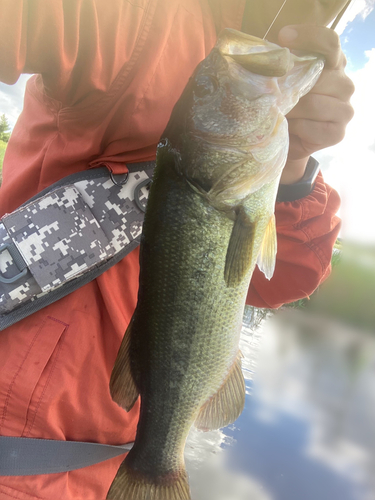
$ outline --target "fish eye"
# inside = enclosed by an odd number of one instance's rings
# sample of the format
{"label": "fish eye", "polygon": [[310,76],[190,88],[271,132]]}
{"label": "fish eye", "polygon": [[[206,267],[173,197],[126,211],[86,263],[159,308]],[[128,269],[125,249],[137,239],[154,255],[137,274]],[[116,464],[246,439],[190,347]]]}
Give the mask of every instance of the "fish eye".
{"label": "fish eye", "polygon": [[208,75],[201,75],[195,80],[195,84],[193,89],[194,93],[198,98],[202,98],[213,94],[217,90],[218,86],[218,82],[216,78],[212,76]]}

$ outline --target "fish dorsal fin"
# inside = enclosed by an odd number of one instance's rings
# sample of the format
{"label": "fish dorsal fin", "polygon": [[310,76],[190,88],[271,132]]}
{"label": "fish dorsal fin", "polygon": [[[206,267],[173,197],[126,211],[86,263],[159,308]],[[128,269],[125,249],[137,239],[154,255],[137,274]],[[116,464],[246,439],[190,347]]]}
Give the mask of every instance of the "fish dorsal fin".
{"label": "fish dorsal fin", "polygon": [[277,244],[277,239],[275,217],[273,214],[267,226],[263,239],[257,261],[257,264],[259,268],[264,274],[269,281],[272,277],[274,272],[276,260]]}
{"label": "fish dorsal fin", "polygon": [[226,283],[228,287],[233,287],[238,285],[246,275],[252,263],[252,259],[254,240],[255,229],[256,223],[252,222],[248,216],[244,208],[241,206],[238,211],[229,241],[226,257],[224,276]]}
{"label": "fish dorsal fin", "polygon": [[127,411],[129,412],[134,405],[138,398],[139,392],[137,388],[131,371],[130,356],[131,322],[128,327],[119,350],[112,372],[110,382],[110,392],[113,400]]}
{"label": "fish dorsal fin", "polygon": [[195,427],[201,430],[214,430],[225,426],[235,421],[243,411],[245,400],[245,384],[243,374],[241,368],[241,354],[240,351],[224,382],[217,392],[203,405],[195,422]]}

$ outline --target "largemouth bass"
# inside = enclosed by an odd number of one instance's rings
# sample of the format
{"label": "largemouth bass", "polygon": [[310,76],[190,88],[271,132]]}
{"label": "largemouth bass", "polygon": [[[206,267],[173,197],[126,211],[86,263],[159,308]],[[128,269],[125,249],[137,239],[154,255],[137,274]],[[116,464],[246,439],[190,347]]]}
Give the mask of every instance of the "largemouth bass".
{"label": "largemouth bass", "polygon": [[192,424],[203,430],[220,428],[234,421],[241,413],[244,405],[245,389],[238,344],[245,301],[252,273],[256,263],[269,279],[273,274],[276,252],[274,206],[280,176],[288,152],[288,131],[285,115],[315,83],[323,66],[322,60],[314,56],[294,56],[289,50],[233,30],[225,30],[209,56],[199,65],[176,105],[158,147],[156,168],[145,217],[141,247],[138,303],[120,349],[112,374],[110,385],[112,398],[128,412],[141,395],[141,409],[135,444],[120,467],[108,494],[109,500],[189,500],[190,496],[183,455],[186,438]]}

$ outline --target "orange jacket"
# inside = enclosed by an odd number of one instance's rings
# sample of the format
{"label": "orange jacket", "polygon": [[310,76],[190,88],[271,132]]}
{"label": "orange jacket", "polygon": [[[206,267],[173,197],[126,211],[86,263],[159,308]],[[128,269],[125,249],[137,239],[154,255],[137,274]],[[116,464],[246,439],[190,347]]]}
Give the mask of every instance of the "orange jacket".
{"label": "orange jacket", "polygon": [[[63,0],[0,0],[0,80],[12,85],[22,72],[37,73],[28,82],[23,111],[14,130],[6,153],[0,199],[0,215],[13,210],[36,193],[64,176],[105,163],[115,172],[123,172],[127,163],[154,159],[156,145],[172,109],[194,68],[208,53],[215,42],[217,30],[225,26],[240,29],[245,0]],[[137,404],[128,415],[111,400],[108,387],[109,377],[121,339],[135,307],[138,284],[138,251],[134,251],[95,281],[0,333],[0,431],[2,435],[74,440],[121,444],[134,439],[139,408]],[[304,200],[278,204],[276,211],[279,241],[279,249],[275,277],[269,283],[260,272],[255,272],[247,300],[254,305],[276,307],[283,303],[310,294],[329,271],[331,249],[338,231],[338,220],[334,215],[338,207],[338,195],[319,178],[314,192]],[[68,473],[18,478],[0,477],[0,499],[103,500],[121,461],[120,457],[98,465]]]}

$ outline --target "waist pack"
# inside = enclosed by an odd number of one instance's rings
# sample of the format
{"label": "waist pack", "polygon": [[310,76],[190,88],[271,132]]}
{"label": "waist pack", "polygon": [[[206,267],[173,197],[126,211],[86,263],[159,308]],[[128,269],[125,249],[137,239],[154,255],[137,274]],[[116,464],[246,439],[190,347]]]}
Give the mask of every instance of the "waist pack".
{"label": "waist pack", "polygon": [[77,173],[67,177],[45,189],[13,212],[0,218],[0,331],[44,307],[58,300],[94,279],[118,262],[139,244],[147,199],[155,162],[144,162],[130,165],[128,174],[115,176],[105,167]]}

